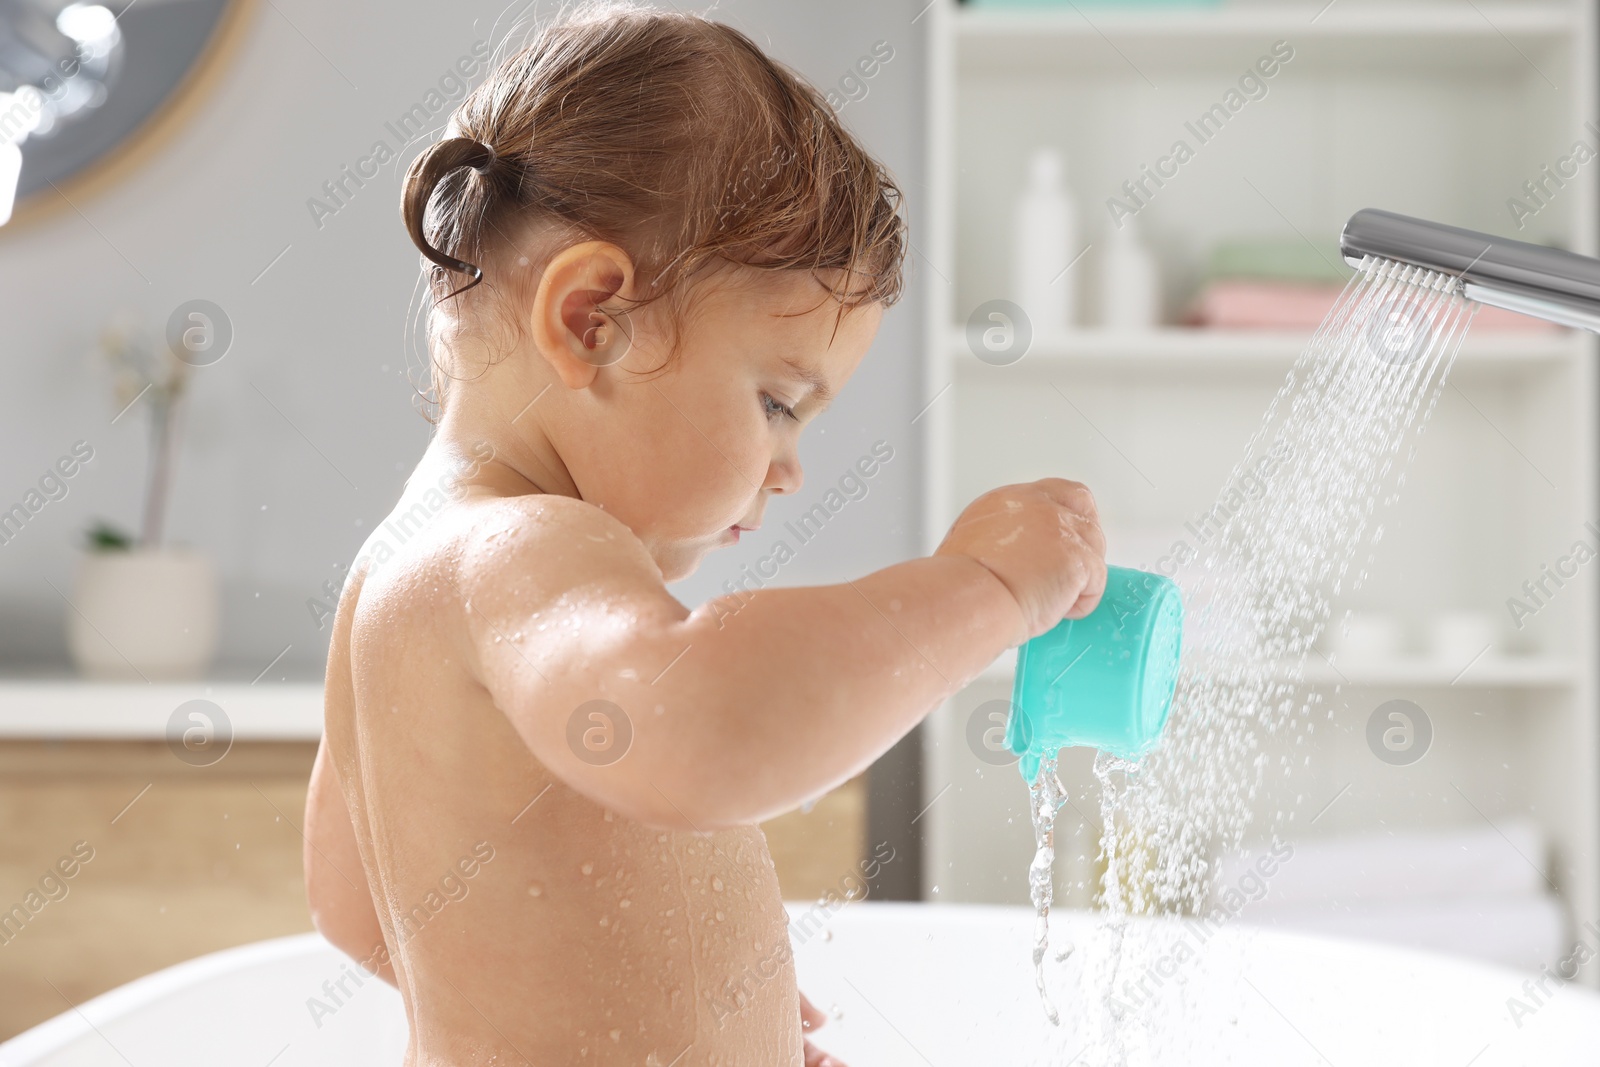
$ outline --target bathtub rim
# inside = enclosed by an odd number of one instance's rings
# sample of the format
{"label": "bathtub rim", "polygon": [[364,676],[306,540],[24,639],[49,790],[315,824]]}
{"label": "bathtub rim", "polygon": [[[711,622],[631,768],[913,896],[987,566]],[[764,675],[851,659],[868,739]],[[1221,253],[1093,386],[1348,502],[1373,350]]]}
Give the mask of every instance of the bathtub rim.
{"label": "bathtub rim", "polygon": [[[98,1032],[95,1027],[110,1024],[149,1003],[213,977],[236,972],[244,965],[267,963],[323,952],[343,954],[317,931],[309,931],[229,947],[165,967],[86,1000],[0,1044],[0,1067],[23,1067]],[[1409,946],[1266,927],[1242,918],[1227,921],[1216,935],[1260,939],[1282,951],[1330,954],[1345,959],[1354,956],[1369,967],[1408,962],[1429,971],[1449,970],[1472,981],[1523,979],[1535,973]],[[943,924],[970,929],[1000,922],[1033,922],[1032,908],[1017,905],[851,900],[841,897],[839,906],[830,910],[816,901],[787,901],[784,906],[792,922],[806,913],[821,910],[825,916],[819,930],[830,927],[843,915],[866,903],[877,921],[903,928],[935,911]],[[1064,908],[1052,911],[1052,928],[1057,922],[1077,928],[1102,921],[1105,913],[1086,909]],[[1581,985],[1569,987],[1569,1000],[1587,1001],[1587,1010],[1600,1019],[1600,991]],[[1167,916],[1132,920],[1141,924],[1175,925],[1186,920]],[[859,913],[846,922],[862,921]],[[797,955],[804,951],[804,944],[796,946]]]}
{"label": "bathtub rim", "polygon": [[234,973],[243,965],[293,958],[332,947],[321,934],[314,931],[261,940],[219,950],[173,964],[130,981],[80,1003],[0,1043],[0,1067],[9,1067],[14,1062],[24,1065],[60,1051],[79,1040],[97,1033],[96,1027],[109,1024],[154,1001],[217,976]]}

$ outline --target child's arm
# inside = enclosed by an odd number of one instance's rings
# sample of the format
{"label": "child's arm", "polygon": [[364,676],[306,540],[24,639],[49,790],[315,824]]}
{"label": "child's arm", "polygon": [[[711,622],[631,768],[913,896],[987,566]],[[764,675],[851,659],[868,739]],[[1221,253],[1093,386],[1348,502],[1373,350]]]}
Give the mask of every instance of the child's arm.
{"label": "child's arm", "polygon": [[308,901],[315,927],[331,943],[393,986],[396,982],[357,845],[349,812],[325,743],[319,744],[307,795],[304,838],[304,868]]}
{"label": "child's arm", "polygon": [[[1048,629],[1066,615],[1087,615],[1104,589],[1104,546],[1091,497],[1081,485],[1052,479],[987,493],[965,511],[936,553],[840,585],[762,590],[718,599],[690,613],[667,592],[654,561],[627,527],[589,504],[563,497],[520,497],[473,541],[481,548],[461,561],[468,663],[540,761],[570,786],[628,817],[667,828],[703,830],[757,822],[792,808],[856,775],[1004,650]],[[572,741],[596,721],[575,712],[596,698],[619,706],[633,735],[624,756],[596,756]]]}

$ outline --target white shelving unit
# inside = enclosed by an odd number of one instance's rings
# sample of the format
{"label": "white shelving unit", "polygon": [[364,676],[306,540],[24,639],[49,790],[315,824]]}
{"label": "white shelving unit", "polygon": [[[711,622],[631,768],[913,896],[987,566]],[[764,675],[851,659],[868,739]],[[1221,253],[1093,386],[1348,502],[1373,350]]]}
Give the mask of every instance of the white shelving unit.
{"label": "white shelving unit", "polygon": [[[1300,236],[1333,255],[1345,219],[1369,205],[1595,255],[1600,159],[1588,163],[1518,232],[1506,202],[1579,140],[1600,147],[1585,125],[1598,117],[1595,2],[1265,2],[1170,10],[966,8],[941,0],[930,9],[929,232],[919,244],[931,277],[923,429],[927,452],[925,534],[931,550],[965,503],[995,485],[1061,475],[1095,489],[1116,563],[1147,566],[1185,520],[1209,506],[1309,334],[1168,328],[1131,334],[1085,328],[1004,368],[982,363],[968,351],[962,328],[975,307],[1007,293],[1012,204],[1031,150],[1042,143],[1062,148],[1088,254],[1077,267],[1081,307],[1092,315],[1097,250],[1111,224],[1104,204],[1280,40],[1295,56],[1139,212],[1141,235],[1160,258],[1169,321],[1176,322],[1211,247],[1226,239]],[[1532,814],[1551,838],[1551,877],[1576,922],[1600,915],[1600,746],[1596,644],[1600,562],[1587,565],[1522,629],[1472,665],[1411,657],[1384,664],[1312,664],[1305,680],[1330,691],[1335,721],[1316,727],[1316,753],[1297,786],[1309,815],[1338,795],[1308,833],[1452,826]],[[1401,501],[1382,514],[1386,532],[1364,584],[1337,607],[1391,612],[1419,630],[1436,611],[1485,608],[1509,623],[1505,601],[1580,538],[1597,512],[1597,340],[1586,333],[1480,331],[1470,335],[1413,463]],[[1031,839],[1024,786],[1014,768],[983,765],[966,744],[968,717],[979,703],[1009,696],[1010,665],[1002,659],[932,717],[926,735],[924,884],[936,900],[1024,902]],[[1375,759],[1360,738],[1371,709],[1393,696],[1416,700],[1432,717],[1436,742],[1422,762],[1398,768]],[[1069,903],[1086,904],[1094,841],[1082,837],[1063,857],[1057,888]],[[1083,776],[1088,754],[1071,753],[1066,773]]]}

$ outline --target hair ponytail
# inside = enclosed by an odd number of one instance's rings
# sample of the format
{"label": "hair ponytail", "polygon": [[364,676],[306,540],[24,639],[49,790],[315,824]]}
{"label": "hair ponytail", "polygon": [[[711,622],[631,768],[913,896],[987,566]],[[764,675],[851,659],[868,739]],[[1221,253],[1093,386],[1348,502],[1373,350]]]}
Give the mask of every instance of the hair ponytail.
{"label": "hair ponytail", "polygon": [[484,276],[481,267],[450,255],[430,243],[426,233],[426,212],[435,189],[444,178],[461,167],[470,167],[480,174],[486,174],[497,158],[493,147],[473,138],[453,136],[434,143],[414,160],[407,171],[402,199],[402,216],[410,236],[423,255],[442,268],[471,276],[471,280],[443,298],[448,299],[479,284]]}

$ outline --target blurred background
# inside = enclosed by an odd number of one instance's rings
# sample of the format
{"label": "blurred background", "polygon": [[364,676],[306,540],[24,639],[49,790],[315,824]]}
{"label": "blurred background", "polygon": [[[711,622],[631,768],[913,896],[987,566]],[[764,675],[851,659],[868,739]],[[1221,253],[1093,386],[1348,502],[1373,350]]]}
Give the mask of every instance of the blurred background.
{"label": "blurred background", "polygon": [[[299,871],[305,782],[321,726],[320,678],[343,570],[390,506],[430,434],[413,392],[423,381],[417,256],[398,219],[400,179],[517,21],[552,5],[312,3],[299,0],[0,1],[0,351],[10,388],[0,447],[0,1039],[151,970],[225,946],[310,928]],[[1065,475],[1096,490],[1115,562],[1162,570],[1180,542],[1195,547],[1285,372],[1352,272],[1337,256],[1338,231],[1355,209],[1373,206],[1592,254],[1596,244],[1596,22],[1593,2],[1302,0],[1142,4],[727,0],[712,11],[812,80],[907,193],[909,286],[852,385],[802,445],[808,484],[762,528],[673,590],[689,606],[723,592],[783,540],[798,548],[776,583],[837,582],[932,549],[965,502],[1004,482]],[[1297,862],[1248,906],[1253,921],[1403,943],[1538,971],[1600,917],[1596,718],[1594,338],[1487,311],[1478,320],[1363,575],[1342,597],[1308,677],[1330,711],[1296,780],[1262,793],[1260,823],[1290,804]],[[843,892],[864,856],[895,850],[872,881],[879,899],[1024,904],[1031,837],[1024,784],[998,740],[1012,677],[1003,658],[856,781],[767,827],[788,898]],[[1074,802],[1059,822],[1058,900],[1088,908],[1098,877],[1098,802],[1086,752],[1063,760]],[[851,479],[858,458],[891,455],[865,482]]]}

